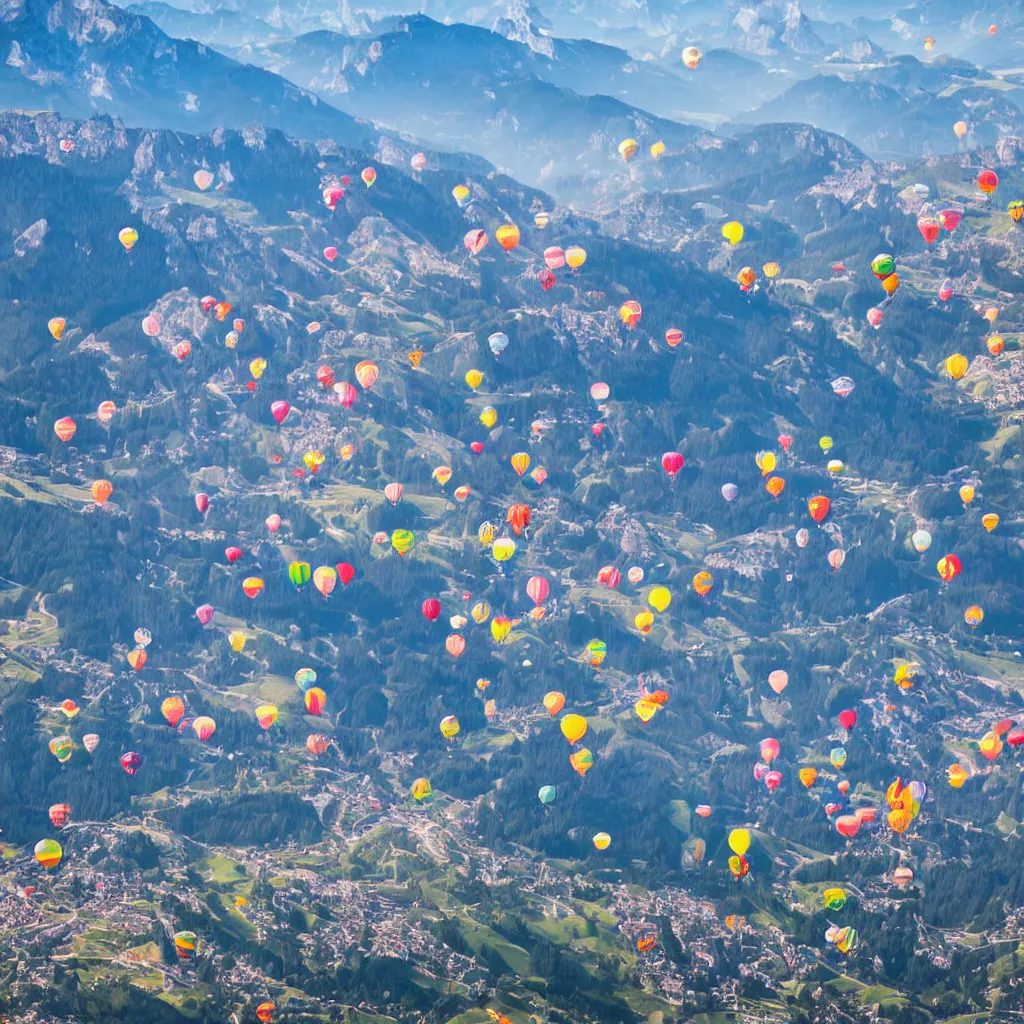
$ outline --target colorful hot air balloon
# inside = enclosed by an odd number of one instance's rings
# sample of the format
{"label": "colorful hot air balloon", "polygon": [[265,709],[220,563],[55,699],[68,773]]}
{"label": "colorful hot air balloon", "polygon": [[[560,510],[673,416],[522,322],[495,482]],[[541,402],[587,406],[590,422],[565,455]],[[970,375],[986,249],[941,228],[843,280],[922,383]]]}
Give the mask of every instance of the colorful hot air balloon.
{"label": "colorful hot air balloon", "polygon": [[255,716],[260,727],[264,731],[269,730],[272,726],[278,720],[279,714],[278,708],[272,704],[264,704],[259,706],[255,710]]}
{"label": "colorful hot air balloon", "polygon": [[978,174],[977,183],[980,190],[988,197],[995,192],[999,184],[999,179],[997,174],[993,171],[985,169]]}
{"label": "colorful hot air balloon", "polygon": [[73,744],[70,736],[62,735],[51,739],[48,744],[48,749],[59,762],[63,764],[69,760],[73,752]]}
{"label": "colorful hot air balloon", "polygon": [[937,570],[939,575],[944,581],[949,582],[962,572],[962,564],[959,558],[954,554],[947,554],[940,559],[937,564]]}
{"label": "colorful hot air balloon", "polygon": [[634,139],[628,138],[621,141],[618,147],[618,151],[623,160],[627,162],[635,155],[639,147],[639,143]]}
{"label": "colorful hot air balloon", "polygon": [[416,779],[411,786],[411,794],[417,802],[421,802],[432,795],[432,787],[429,780],[421,777]]}
{"label": "colorful hot air balloon", "polygon": [[129,751],[122,755],[120,761],[122,768],[128,775],[133,776],[137,773],[143,762],[142,755],[134,751]]}
{"label": "colorful hot air balloon", "polygon": [[536,606],[540,606],[548,598],[550,591],[550,585],[547,579],[543,576],[535,575],[530,578],[526,588],[527,596],[529,596]]}
{"label": "colorful hot air balloon", "polygon": [[443,737],[448,740],[454,739],[459,734],[461,727],[456,715],[448,715],[441,720],[440,729]]}
{"label": "colorful hot air balloon", "polygon": [[703,570],[694,575],[692,582],[692,586],[695,592],[702,598],[707,596],[713,588],[714,584],[714,579],[711,573]]}
{"label": "colorful hot air balloon", "polygon": [[124,227],[118,233],[118,239],[127,252],[131,251],[139,239],[139,235],[136,229],[132,227]]}
{"label": "colorful hot air balloon", "polygon": [[63,857],[63,847],[55,840],[46,838],[36,843],[33,852],[36,860],[45,870],[52,870],[58,867]]}
{"label": "colorful hot air balloon", "polygon": [[312,580],[315,588],[326,598],[332,594],[337,584],[338,576],[336,569],[330,566],[319,566],[314,571],[312,575]]}
{"label": "colorful hot air balloon", "polygon": [[177,696],[171,696],[163,700],[161,707],[161,712],[165,719],[172,727],[176,727],[184,716],[186,710],[185,705],[181,697]]}
{"label": "colorful hot air balloon", "polygon": [[697,69],[703,57],[702,53],[696,46],[688,46],[682,52],[682,62],[689,70],[693,71]]}
{"label": "colorful hot air balloon", "polygon": [[216,730],[216,723],[210,716],[199,716],[193,721],[192,726],[193,731],[200,740],[205,742],[211,738]]}
{"label": "colorful hot air balloon", "polygon": [[498,243],[506,252],[510,252],[518,246],[520,242],[520,232],[517,226],[513,224],[502,224],[495,232],[495,239]]}
{"label": "colorful hot air balloon", "polygon": [[306,710],[310,715],[318,716],[322,715],[327,703],[327,696],[325,691],[319,687],[312,687],[305,691],[303,699]]}

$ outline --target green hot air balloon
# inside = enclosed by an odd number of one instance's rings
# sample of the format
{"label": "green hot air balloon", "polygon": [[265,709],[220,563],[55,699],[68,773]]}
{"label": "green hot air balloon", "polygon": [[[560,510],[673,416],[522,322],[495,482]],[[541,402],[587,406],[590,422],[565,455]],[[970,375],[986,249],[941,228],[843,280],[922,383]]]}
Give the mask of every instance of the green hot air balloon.
{"label": "green hot air balloon", "polygon": [[310,581],[311,575],[311,570],[309,562],[296,562],[290,563],[288,570],[289,579],[296,588],[300,588]]}
{"label": "green hot air balloon", "polygon": [[555,787],[551,785],[546,785],[541,787],[538,793],[538,798],[546,807],[555,801],[557,793]]}

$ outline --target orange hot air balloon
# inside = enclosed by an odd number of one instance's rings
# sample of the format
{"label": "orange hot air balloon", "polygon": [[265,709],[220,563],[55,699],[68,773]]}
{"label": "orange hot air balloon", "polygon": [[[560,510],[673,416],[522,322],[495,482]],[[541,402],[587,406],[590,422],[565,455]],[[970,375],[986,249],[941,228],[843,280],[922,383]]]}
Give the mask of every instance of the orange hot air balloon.
{"label": "orange hot air balloon", "polygon": [[830,499],[827,496],[819,495],[811,498],[808,502],[808,510],[815,522],[820,523],[828,516],[831,505]]}
{"label": "orange hot air balloon", "polygon": [[504,224],[497,229],[495,233],[495,238],[499,244],[506,252],[510,252],[518,246],[520,242],[520,232],[517,226],[513,224]]}
{"label": "orange hot air balloon", "polygon": [[883,279],[882,286],[888,297],[892,297],[900,286],[901,282],[897,273],[892,273]]}
{"label": "orange hot air balloon", "polygon": [[986,340],[986,345],[991,355],[996,356],[1002,353],[1005,346],[1005,341],[1000,335],[993,335]]}
{"label": "orange hot air balloon", "polygon": [[512,526],[514,532],[518,537],[530,525],[531,517],[531,512],[527,505],[518,503],[513,505],[508,509],[506,521]]}
{"label": "orange hot air balloon", "polygon": [[786,484],[783,478],[776,476],[772,476],[767,481],[765,487],[769,494],[777,500],[785,489]]}
{"label": "orange hot air balloon", "polygon": [[103,505],[110,497],[113,491],[113,486],[109,480],[101,479],[93,482],[91,486],[91,492],[94,502],[98,505]]}
{"label": "orange hot air balloon", "polygon": [[544,707],[552,717],[557,716],[564,707],[566,699],[564,695],[557,691],[551,691],[544,695],[543,701]]}
{"label": "orange hot air balloon", "polygon": [[421,350],[417,349],[407,353],[407,356],[413,368],[418,368],[425,353]]}
{"label": "orange hot air balloon", "polygon": [[714,579],[711,573],[706,571],[700,571],[693,576],[692,585],[694,590],[700,597],[704,597],[713,590],[714,583]]}
{"label": "orange hot air balloon", "polygon": [[223,322],[227,315],[233,308],[233,304],[229,302],[219,302],[214,306],[214,310],[217,320]]}
{"label": "orange hot air balloon", "polygon": [[817,768],[809,767],[800,768],[799,777],[801,782],[808,790],[812,787],[816,781],[818,776]]}
{"label": "orange hot air balloon", "polygon": [[311,754],[318,755],[324,754],[330,745],[330,742],[327,737],[321,734],[312,733],[307,738],[306,745],[307,749]]}
{"label": "orange hot air balloon", "polygon": [[63,443],[67,443],[74,437],[77,430],[77,425],[71,417],[63,417],[54,422],[54,432]]}
{"label": "orange hot air balloon", "polygon": [[131,651],[127,657],[127,661],[134,671],[138,672],[144,667],[148,659],[146,651],[140,647]]}
{"label": "orange hot air balloon", "polygon": [[988,760],[993,761],[998,757],[1004,746],[1003,742],[999,735],[993,731],[986,734],[979,742],[979,749],[982,755]]}
{"label": "orange hot air balloon", "polygon": [[448,653],[455,658],[460,658],[465,649],[466,645],[465,639],[461,634],[453,633],[448,636],[445,643],[445,646]]}
{"label": "orange hot air balloon", "polygon": [[358,363],[354,369],[354,374],[359,384],[365,391],[369,391],[378,379],[379,375],[379,369],[376,363],[370,360],[365,360]]}
{"label": "orange hot air balloon", "polygon": [[161,705],[161,712],[166,720],[172,727],[176,727],[184,716],[186,710],[184,702],[180,696],[172,696],[165,699]]}

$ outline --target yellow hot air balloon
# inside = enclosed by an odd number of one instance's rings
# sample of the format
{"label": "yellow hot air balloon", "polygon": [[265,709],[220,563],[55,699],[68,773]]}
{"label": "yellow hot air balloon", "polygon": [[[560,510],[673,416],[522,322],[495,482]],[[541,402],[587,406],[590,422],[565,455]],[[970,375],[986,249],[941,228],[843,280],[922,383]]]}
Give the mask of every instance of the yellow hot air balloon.
{"label": "yellow hot air balloon", "polygon": [[507,252],[511,251],[519,245],[520,241],[520,232],[517,226],[513,224],[502,224],[495,232],[495,239],[503,249]]}
{"label": "yellow hot air balloon", "polygon": [[948,779],[950,786],[958,789],[962,787],[969,778],[969,772],[960,763],[955,763],[948,768]]}
{"label": "yellow hot air balloon", "polygon": [[833,437],[825,435],[819,438],[819,447],[824,453],[828,453],[834,445]]}
{"label": "yellow hot air balloon", "polygon": [[975,488],[970,484],[963,484],[959,489],[959,495],[962,501],[966,506],[972,503],[975,497]]}
{"label": "yellow hot air balloon", "polygon": [[801,782],[807,789],[811,788],[817,780],[818,772],[814,767],[805,767],[800,769],[799,776]]}
{"label": "yellow hot air balloon", "polygon": [[56,341],[60,341],[66,328],[66,319],[62,317],[54,317],[49,320],[48,325],[48,329],[52,336]]}
{"label": "yellow hot air balloon", "polygon": [[259,706],[255,710],[255,716],[259,725],[264,731],[269,730],[278,719],[279,715],[278,709],[275,705],[269,704],[264,704]]}
{"label": "yellow hot air balloon", "polygon": [[266,359],[262,357],[257,357],[249,363],[250,373],[254,379],[259,380],[267,368],[268,364]]}
{"label": "yellow hot air balloon", "polygon": [[661,141],[658,141],[650,146],[650,152],[652,157],[656,160],[663,156],[666,151],[665,143]]}
{"label": "yellow hot air balloon", "polygon": [[703,58],[703,54],[700,49],[694,46],[688,46],[682,52],[681,59],[685,66],[690,70],[696,70]]}
{"label": "yellow hot air balloon", "polygon": [[739,857],[743,857],[749,849],[751,842],[751,836],[749,831],[745,828],[732,829],[728,837],[728,844],[733,853]]}
{"label": "yellow hot air balloon", "polygon": [[228,633],[228,640],[231,647],[235,653],[241,653],[248,638],[245,633],[235,630]]}
{"label": "yellow hot air balloon", "polygon": [[571,246],[566,249],[564,254],[566,263],[573,271],[578,270],[586,262],[587,256],[586,250],[579,246]]}
{"label": "yellow hot air balloon", "polygon": [[609,834],[605,832],[597,832],[592,839],[593,845],[599,850],[604,850],[608,848],[611,842],[611,838]]}
{"label": "yellow hot air balloon", "polygon": [[512,455],[510,459],[510,464],[519,477],[523,476],[529,468],[531,462],[531,458],[529,454],[524,452],[520,452]]}
{"label": "yellow hot air balloon", "polygon": [[769,261],[763,265],[762,270],[765,277],[769,280],[773,280],[781,271],[780,265],[774,261]]}
{"label": "yellow hot air balloon", "polygon": [[481,624],[487,621],[490,616],[490,606],[485,602],[477,602],[471,610],[471,616],[477,624]]}
{"label": "yellow hot air balloon", "polygon": [[450,715],[443,718],[440,724],[440,730],[443,736],[447,739],[452,739],[459,734],[461,728],[457,716]]}
{"label": "yellow hot air balloon", "polygon": [[958,139],[962,139],[968,132],[968,126],[965,121],[960,120],[955,123],[953,127],[954,132]]}
{"label": "yellow hot air balloon", "polygon": [[947,358],[945,362],[945,368],[947,373],[953,380],[958,381],[963,378],[967,371],[969,366],[969,362],[965,356],[959,353],[955,353]]}
{"label": "yellow hot air balloon", "polygon": [[578,714],[571,713],[563,717],[560,722],[560,727],[563,734],[570,744],[574,744],[580,741],[586,734],[588,730],[588,722],[586,718]]}
{"label": "yellow hot air balloon", "polygon": [[773,452],[769,451],[756,453],[755,460],[762,472],[762,476],[766,477],[773,473],[777,467],[777,458]]}
{"label": "yellow hot air balloon", "polygon": [[483,547],[490,547],[494,542],[496,534],[496,527],[490,522],[483,522],[478,529],[478,539]]}
{"label": "yellow hot air balloon", "polygon": [[413,783],[411,789],[411,794],[416,801],[420,802],[426,799],[432,795],[432,787],[430,781],[425,778],[418,778]]}
{"label": "yellow hot air balloon", "polygon": [[721,233],[728,243],[733,246],[739,243],[742,239],[744,235],[744,229],[742,224],[737,221],[731,221],[724,224],[721,229]]}
{"label": "yellow hot air balloon", "polygon": [[139,239],[139,235],[136,229],[132,227],[125,227],[120,230],[118,234],[118,239],[126,251],[130,252]]}
{"label": "yellow hot air balloon", "polygon": [[491,631],[493,639],[498,643],[502,643],[508,636],[512,627],[511,621],[507,617],[501,616],[496,616],[491,622]]}
{"label": "yellow hot air balloon", "polygon": [[498,413],[493,407],[487,406],[479,413],[479,421],[488,429],[493,428],[497,422],[498,418]]}
{"label": "yellow hot air balloon", "polygon": [[447,466],[439,466],[433,470],[432,475],[433,478],[443,489],[451,479],[453,472],[451,468]]}
{"label": "yellow hot air balloon", "polygon": [[671,592],[667,587],[661,586],[656,586],[650,592],[647,599],[650,606],[660,613],[664,612],[670,606],[672,598]]}
{"label": "yellow hot air balloon", "polygon": [[638,151],[639,145],[636,139],[628,138],[619,143],[618,150],[624,161],[628,162]]}
{"label": "yellow hot air balloon", "polygon": [[894,673],[894,683],[902,689],[910,689],[913,685],[919,668],[916,663],[912,662],[899,666]]}
{"label": "yellow hot air balloon", "polygon": [[982,524],[988,532],[992,532],[998,525],[1000,521],[998,514],[992,513],[987,513],[982,516]]}
{"label": "yellow hot air balloon", "polygon": [[639,700],[634,706],[634,710],[638,717],[645,723],[649,722],[657,713],[660,709],[660,705],[652,701],[646,700]]}
{"label": "yellow hot air balloon", "polygon": [[651,611],[644,610],[635,615],[634,623],[639,632],[645,635],[649,634],[653,626],[655,619],[654,615]]}
{"label": "yellow hot air balloon", "polygon": [[458,184],[452,190],[452,196],[460,206],[468,199],[471,193],[469,188],[462,184]]}
{"label": "yellow hot air balloon", "polygon": [[495,541],[491,548],[492,554],[496,561],[503,563],[509,561],[514,555],[517,549],[516,543],[510,538],[502,538]]}
{"label": "yellow hot air balloon", "polygon": [[476,369],[472,369],[466,372],[464,379],[467,385],[474,391],[479,388],[483,381],[484,377],[483,373]]}

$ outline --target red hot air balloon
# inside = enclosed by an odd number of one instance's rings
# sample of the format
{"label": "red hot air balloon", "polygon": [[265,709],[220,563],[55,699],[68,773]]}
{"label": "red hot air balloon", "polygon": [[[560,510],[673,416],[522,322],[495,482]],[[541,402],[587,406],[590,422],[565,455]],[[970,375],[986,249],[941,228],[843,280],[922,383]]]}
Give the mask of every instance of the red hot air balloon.
{"label": "red hot air balloon", "polygon": [[942,210],[938,216],[941,225],[944,230],[950,233],[955,232],[959,226],[961,222],[963,214],[960,210],[953,208]]}
{"label": "red hot air balloon", "polygon": [[670,348],[676,348],[683,340],[683,331],[677,328],[669,328],[666,332],[665,336],[666,342]]}
{"label": "red hot air balloon", "polygon": [[661,464],[663,469],[671,479],[674,479],[681,470],[685,463],[683,455],[678,452],[667,452],[662,455]]}
{"label": "red hot air balloon", "polygon": [[820,523],[828,516],[831,504],[828,496],[818,495],[811,498],[808,502],[808,510],[815,522]]}
{"label": "red hot air balloon", "polygon": [[143,759],[142,755],[133,751],[129,751],[122,755],[120,760],[123,770],[129,775],[134,775],[142,765]]}
{"label": "red hot air balloon", "polygon": [[328,262],[332,262],[338,257],[338,249],[333,246],[328,246],[323,249],[323,256]]}
{"label": "red hot air balloon", "polygon": [[238,560],[243,556],[243,552],[241,548],[233,546],[231,546],[225,549],[225,555],[229,564],[232,564]]}
{"label": "red hot air balloon", "polygon": [[545,268],[539,273],[538,277],[541,285],[544,291],[550,290],[556,283],[557,279],[553,272],[549,269]]}
{"label": "red hot air balloon", "polygon": [[440,616],[442,608],[441,603],[435,596],[424,600],[421,610],[424,617],[433,622]]}
{"label": "red hot air balloon", "polygon": [[317,382],[326,390],[331,389],[335,382],[335,377],[334,372],[330,366],[324,364],[319,367],[317,371]]}
{"label": "red hot air balloon", "polygon": [[852,730],[857,721],[857,714],[855,710],[851,709],[845,709],[839,713],[839,721],[841,726],[848,731]]}
{"label": "red hot air balloon", "polygon": [[356,571],[354,567],[348,563],[337,563],[335,567],[340,581],[344,587],[354,578]]}
{"label": "red hot air balloon", "polygon": [[74,436],[77,430],[77,425],[71,417],[62,417],[55,422],[54,426],[54,430],[59,439],[64,443],[69,442]]}
{"label": "red hot air balloon", "polygon": [[196,494],[194,500],[196,509],[202,514],[205,515],[209,507],[210,501],[209,496],[206,494],[201,492]]}
{"label": "red hot air balloon", "polygon": [[784,452],[788,453],[793,442],[792,436],[785,434],[780,434],[777,439]]}
{"label": "red hot air balloon", "polygon": [[271,405],[271,413],[273,417],[278,424],[282,424],[289,414],[291,407],[287,401],[283,400],[276,400]]}
{"label": "red hot air balloon", "polygon": [[997,189],[999,182],[998,176],[994,171],[988,170],[983,170],[978,174],[977,183],[980,190],[987,195],[990,195]]}

